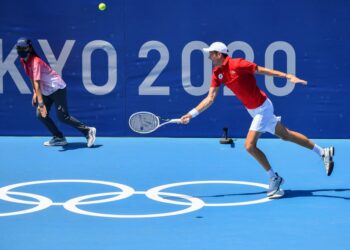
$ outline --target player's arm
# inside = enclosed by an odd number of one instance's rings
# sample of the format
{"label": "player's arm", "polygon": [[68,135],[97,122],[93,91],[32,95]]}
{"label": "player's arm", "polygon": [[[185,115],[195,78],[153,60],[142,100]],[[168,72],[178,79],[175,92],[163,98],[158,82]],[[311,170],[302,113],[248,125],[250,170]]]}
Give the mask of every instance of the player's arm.
{"label": "player's arm", "polygon": [[35,80],[31,79],[32,84],[34,92],[33,97],[32,104],[35,105],[37,100],[38,104],[38,108],[42,117],[46,117],[47,113],[47,111],[43,101],[43,99],[40,87],[40,82],[39,80]]}
{"label": "player's arm", "polygon": [[37,93],[35,84],[33,80],[34,79],[30,79],[32,86],[33,90],[32,105],[32,106],[36,106],[37,102]]}
{"label": "player's arm", "polygon": [[300,83],[306,85],[307,83],[307,81],[300,79],[294,75],[285,73],[280,71],[275,70],[266,68],[261,66],[257,66],[256,71],[256,73],[261,74],[267,75],[275,77],[285,78],[289,80],[290,82],[295,83],[293,84]]}
{"label": "player's arm", "polygon": [[32,105],[32,106],[36,106],[37,101],[37,97],[35,89],[33,80],[31,79],[30,79],[32,86],[33,90]]}
{"label": "player's arm", "polygon": [[219,88],[220,87],[211,87],[209,90],[209,92],[206,98],[205,98],[193,109],[183,116],[181,117],[181,121],[183,124],[187,124],[190,120],[211,106],[215,99],[217,95]]}
{"label": "player's arm", "polygon": [[35,100],[33,100],[33,106],[34,104],[35,106],[36,102],[41,103],[43,103],[42,92],[41,94],[40,84],[39,80],[35,80],[31,79],[30,80],[32,84],[33,90],[33,99],[35,98]]}

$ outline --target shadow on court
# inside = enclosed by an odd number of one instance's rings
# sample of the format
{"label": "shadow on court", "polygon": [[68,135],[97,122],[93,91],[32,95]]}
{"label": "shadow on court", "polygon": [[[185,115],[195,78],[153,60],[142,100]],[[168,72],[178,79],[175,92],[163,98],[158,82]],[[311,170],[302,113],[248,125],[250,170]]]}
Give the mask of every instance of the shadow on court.
{"label": "shadow on court", "polygon": [[[86,142],[72,142],[74,143],[69,143],[66,145],[61,147],[63,148],[58,151],[62,152],[70,150],[75,150],[85,148],[87,148]],[[104,145],[99,144],[101,145],[95,145],[92,147],[90,148],[98,148]]]}
{"label": "shadow on court", "polygon": [[[284,195],[281,199],[291,198],[306,197],[327,198],[335,198],[339,199],[350,200],[350,188],[346,189],[326,189],[304,190],[284,190],[285,194]],[[192,195],[193,197],[200,198],[214,198],[231,197],[244,196],[255,195],[259,195],[263,194],[266,195],[266,191],[261,191],[259,192],[240,193],[228,194],[204,195]],[[338,194],[334,195],[329,193],[331,192],[340,193],[338,196]],[[168,197],[166,198],[176,200],[176,198],[172,197]]]}
{"label": "shadow on court", "polygon": [[[350,189],[317,189],[313,190],[284,190],[285,194],[283,198],[288,198],[307,197],[328,198],[336,198],[341,199],[350,200],[350,194]],[[339,194],[330,194],[330,192],[340,193]],[[326,192],[328,193],[323,193]],[[349,192],[349,193],[345,193],[348,192]]]}

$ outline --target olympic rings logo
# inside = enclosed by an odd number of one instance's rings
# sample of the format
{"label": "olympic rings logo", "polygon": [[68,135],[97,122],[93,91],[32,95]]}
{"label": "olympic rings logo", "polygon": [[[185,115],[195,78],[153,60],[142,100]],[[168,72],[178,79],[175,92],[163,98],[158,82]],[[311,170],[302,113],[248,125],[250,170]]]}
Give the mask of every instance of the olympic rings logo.
{"label": "olympic rings logo", "polygon": [[[249,201],[225,203],[206,203],[201,199],[187,195],[169,192],[164,192],[165,189],[188,185],[205,184],[226,184],[245,185],[268,189],[268,185],[259,183],[240,181],[224,181],[220,180],[204,181],[195,181],[174,183],[153,187],[146,191],[135,191],[133,188],[123,184],[105,181],[91,180],[66,179],[60,180],[45,180],[19,183],[6,186],[0,188],[0,200],[19,204],[30,205],[34,205],[34,207],[17,211],[0,213],[0,217],[13,216],[37,212],[48,208],[52,206],[62,206],[67,210],[73,213],[90,216],[112,218],[153,218],[179,215],[196,211],[204,207],[239,206],[257,204],[271,201],[268,197]],[[185,206],[185,208],[177,211],[151,214],[114,214],[93,212],[79,208],[82,206],[119,201],[130,197],[133,195],[144,195],[150,199],[158,202],[176,205]],[[49,183],[81,183],[96,184],[108,186],[118,189],[118,191],[112,192],[106,192],[80,196],[68,200],[64,202],[55,202],[49,198],[38,194],[24,192],[14,191],[13,190],[21,187],[33,185],[47,184]],[[14,198],[14,196],[26,197],[32,200]],[[168,198],[170,197],[174,198],[174,200]],[[186,202],[178,200],[186,200]],[[108,198],[101,198],[102,197],[110,197]],[[96,200],[93,198],[100,198]]]}

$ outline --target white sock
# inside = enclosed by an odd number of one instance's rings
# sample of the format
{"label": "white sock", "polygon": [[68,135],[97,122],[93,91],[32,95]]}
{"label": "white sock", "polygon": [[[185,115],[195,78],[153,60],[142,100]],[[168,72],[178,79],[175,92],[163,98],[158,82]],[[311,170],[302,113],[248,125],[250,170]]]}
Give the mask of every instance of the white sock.
{"label": "white sock", "polygon": [[321,157],[324,155],[324,149],[319,146],[316,144],[315,144],[313,149],[311,149]]}
{"label": "white sock", "polygon": [[276,175],[272,168],[268,171],[267,172],[267,173],[270,179],[274,178],[275,176],[276,178]]}

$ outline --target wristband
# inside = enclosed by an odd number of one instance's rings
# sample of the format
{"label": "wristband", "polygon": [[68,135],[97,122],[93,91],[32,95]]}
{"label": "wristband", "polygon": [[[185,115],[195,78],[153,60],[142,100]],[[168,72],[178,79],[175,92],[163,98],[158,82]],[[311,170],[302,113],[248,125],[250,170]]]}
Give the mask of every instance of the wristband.
{"label": "wristband", "polygon": [[194,118],[199,115],[199,113],[194,107],[189,113],[192,117],[193,118]]}
{"label": "wristband", "polygon": [[45,106],[44,105],[44,102],[38,102],[38,106],[41,107]]}

